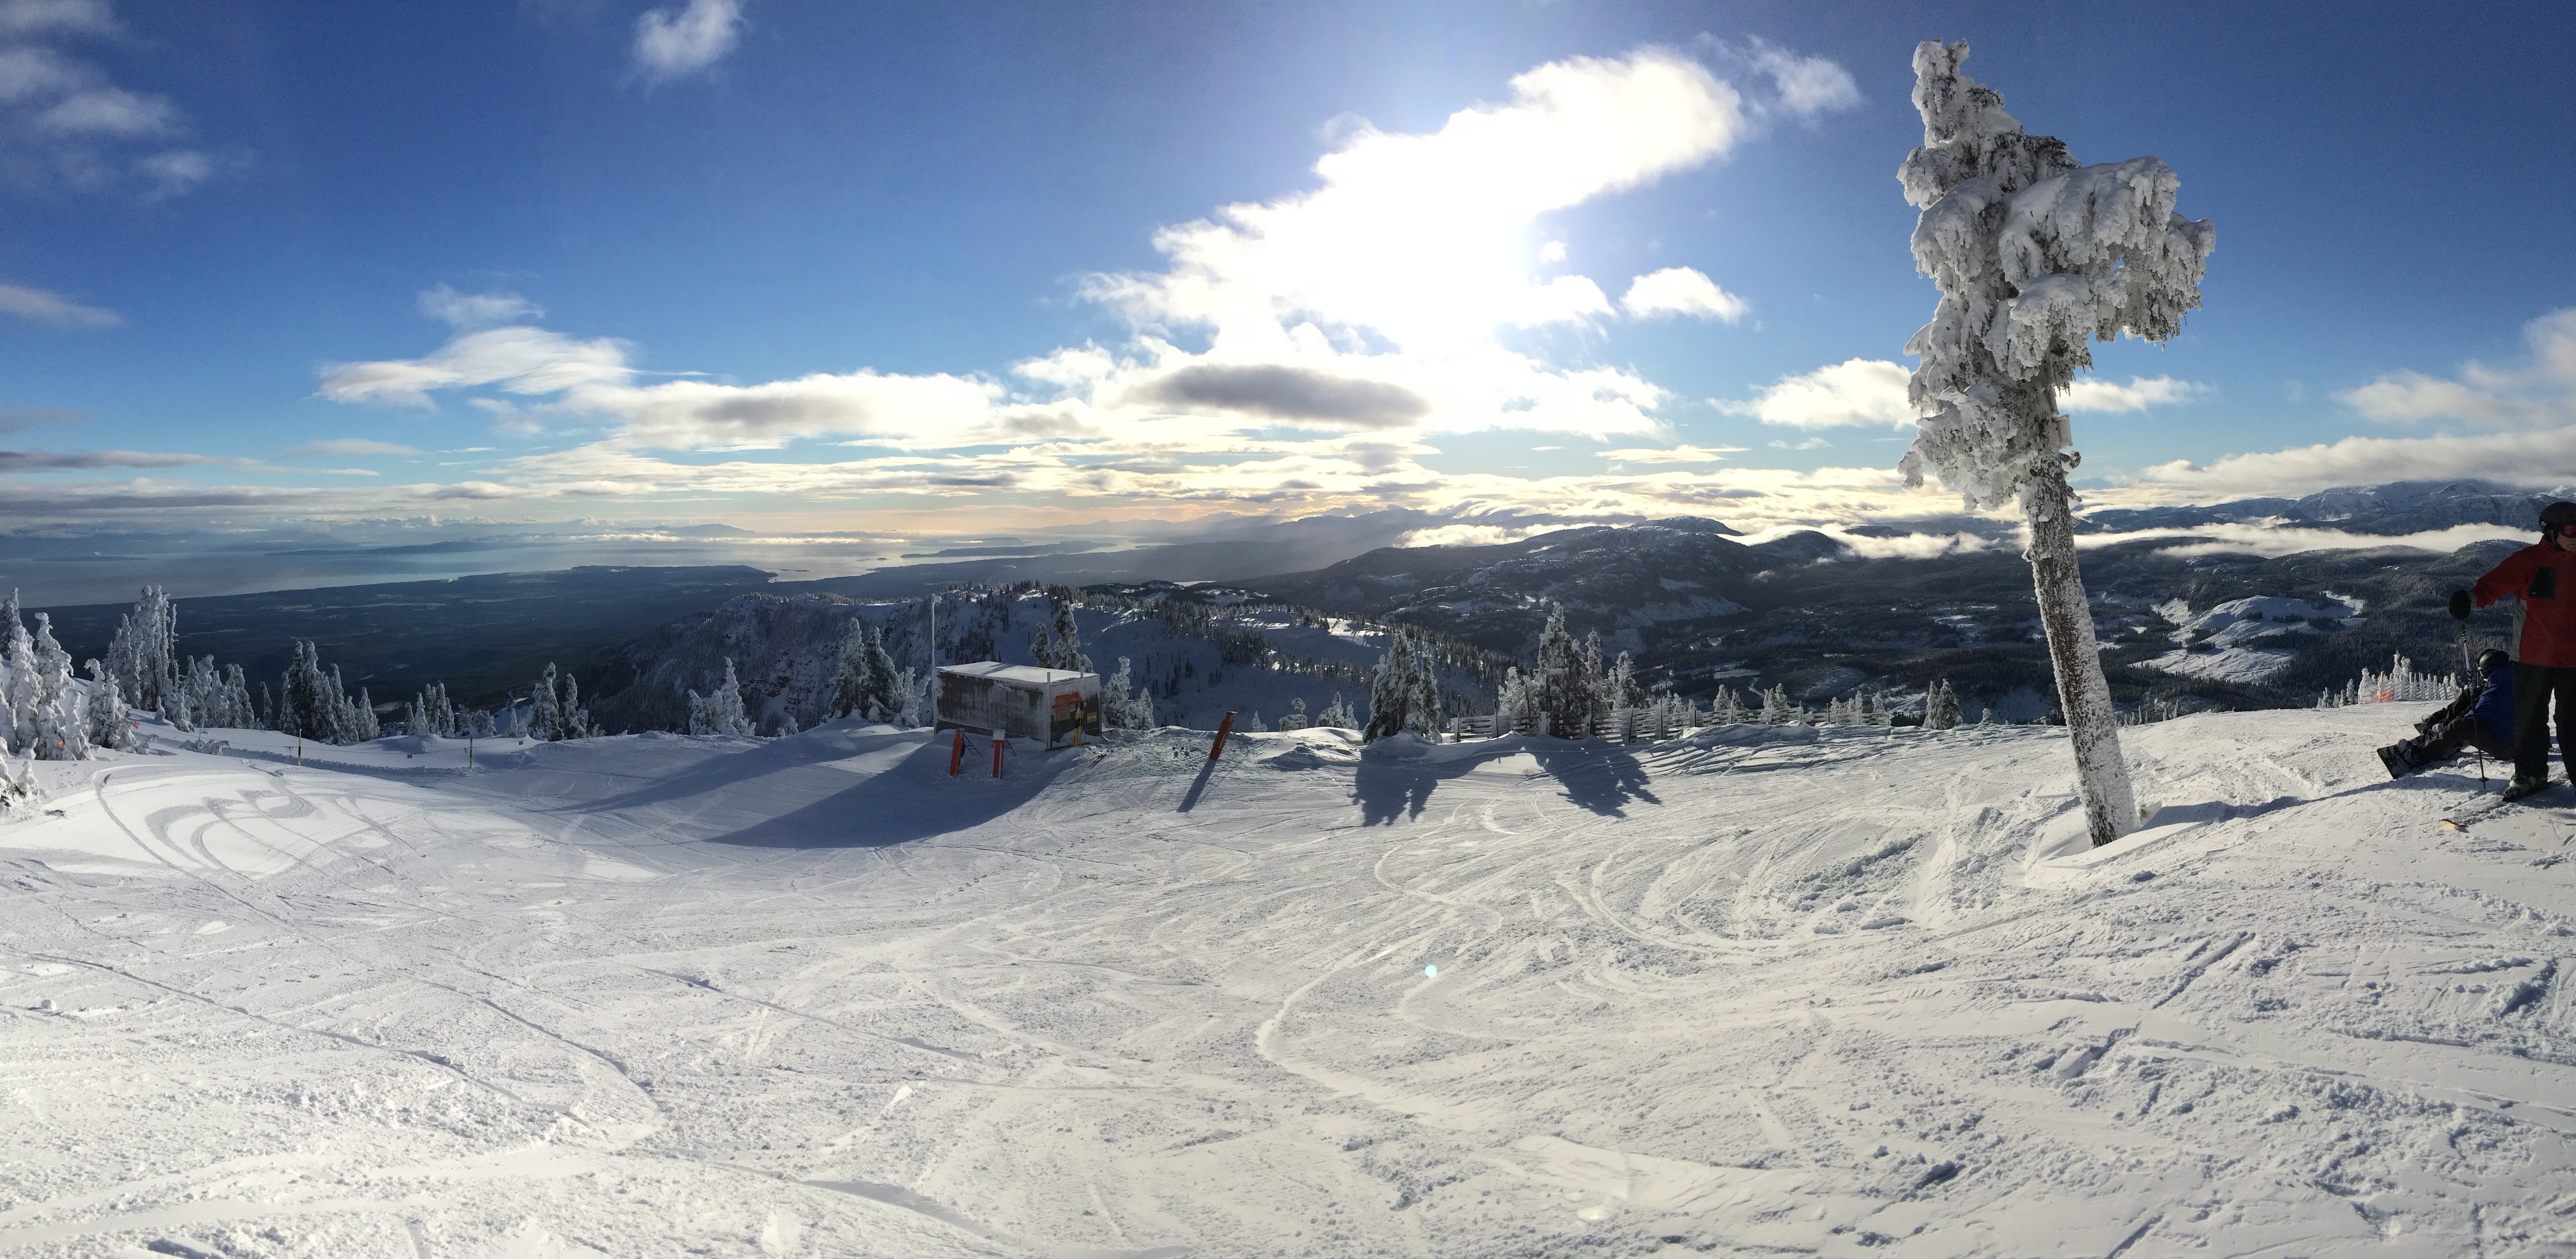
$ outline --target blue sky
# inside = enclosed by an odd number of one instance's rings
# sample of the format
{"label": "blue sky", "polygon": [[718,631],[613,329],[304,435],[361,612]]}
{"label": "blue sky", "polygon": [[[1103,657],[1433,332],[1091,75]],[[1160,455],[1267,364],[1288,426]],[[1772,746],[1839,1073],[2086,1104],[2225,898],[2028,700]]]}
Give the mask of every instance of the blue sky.
{"label": "blue sky", "polygon": [[2218,225],[2202,309],[2174,344],[2103,349],[2097,390],[2069,401],[2097,501],[2208,499],[2436,474],[2576,482],[2576,316],[2576,110],[2576,21],[2559,8],[1846,4],[839,5],[763,0],[529,0],[440,6],[0,0],[0,445],[1,524],[353,515],[724,520],[764,527],[968,532],[1123,518],[1422,507],[1470,520],[1695,512],[1750,524],[1918,515],[1956,502],[1892,485],[1909,430],[1885,391],[1937,295],[1913,267],[1895,168],[1922,133],[1907,96],[1915,40],[1970,39],[1969,72],[2089,163],[2157,153],[2181,174],[2180,211]]}

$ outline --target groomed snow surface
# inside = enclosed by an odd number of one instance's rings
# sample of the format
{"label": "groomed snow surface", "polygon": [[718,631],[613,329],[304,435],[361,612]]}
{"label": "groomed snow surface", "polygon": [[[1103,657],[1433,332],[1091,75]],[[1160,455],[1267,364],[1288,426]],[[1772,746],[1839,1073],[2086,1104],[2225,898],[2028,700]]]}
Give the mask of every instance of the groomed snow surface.
{"label": "groomed snow surface", "polygon": [[2569,816],[2521,807],[2449,832],[2436,820],[2472,797],[2473,770],[2387,782],[2369,748],[2404,733],[2421,704],[2197,716],[2123,732],[2158,824],[2105,850],[2083,851],[2063,732],[2031,727],[1917,731],[1738,727],[1652,747],[1519,741],[1358,749],[1337,731],[1238,737],[1211,768],[1205,734],[1173,729],[1050,754],[1014,748],[998,782],[980,746],[951,780],[947,736],[838,724],[777,742],[650,735],[528,747],[404,742],[307,752],[243,731],[221,757],[173,750],[46,767],[52,797],[0,831],[0,1254],[36,1256],[1275,1255],[2523,1255],[2576,1251],[2576,1037],[2571,1037]]}

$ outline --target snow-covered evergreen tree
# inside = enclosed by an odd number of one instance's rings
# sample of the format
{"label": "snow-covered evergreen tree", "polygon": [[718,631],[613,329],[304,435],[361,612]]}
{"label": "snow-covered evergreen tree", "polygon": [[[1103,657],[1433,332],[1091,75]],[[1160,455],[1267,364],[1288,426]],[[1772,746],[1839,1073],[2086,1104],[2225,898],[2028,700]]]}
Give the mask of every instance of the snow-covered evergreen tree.
{"label": "snow-covered evergreen tree", "polygon": [[1935,679],[1927,690],[1924,726],[1930,730],[1945,730],[1954,728],[1960,724],[1960,709],[1956,696],[1945,679]]}
{"label": "snow-covered evergreen tree", "polygon": [[35,706],[37,690],[37,666],[32,639],[23,624],[18,595],[14,590],[0,604],[0,660],[0,750],[32,751],[36,736]]}
{"label": "snow-covered evergreen tree", "polygon": [[1541,634],[1535,671],[1538,706],[1545,733],[1568,738],[1585,738],[1604,690],[1598,665],[1599,648],[1597,634],[1586,644],[1579,644],[1566,628],[1563,606],[1553,604]]}
{"label": "snow-covered evergreen tree", "polygon": [[95,747],[121,750],[132,746],[135,741],[132,718],[121,694],[121,685],[114,675],[106,672],[100,659],[90,659],[84,666],[90,677],[88,684],[87,723],[88,740]]}
{"label": "snow-covered evergreen tree", "polygon": [[84,760],[90,757],[86,692],[73,677],[71,657],[52,636],[49,613],[35,613],[36,627],[32,642],[35,677],[32,708],[33,752],[39,760]]}
{"label": "snow-covered evergreen tree", "polygon": [[1271,729],[1263,720],[1259,711],[1255,709],[1250,714],[1244,727],[1247,732],[1267,732]]}
{"label": "snow-covered evergreen tree", "polygon": [[904,728],[916,728],[933,722],[935,711],[934,699],[935,673],[917,675],[913,667],[905,666],[897,671],[893,687],[898,707],[891,724]]}
{"label": "snow-covered evergreen tree", "polygon": [[532,688],[529,722],[530,737],[539,741],[556,741],[565,737],[565,722],[558,692],[558,669],[553,663],[549,662]]}
{"label": "snow-covered evergreen tree", "polygon": [[445,737],[457,737],[459,733],[458,714],[442,682],[434,682],[419,691],[406,709],[406,726],[411,734]]}
{"label": "snow-covered evergreen tree", "polygon": [[1531,733],[1538,730],[1543,715],[1542,690],[1536,677],[1513,666],[1506,668],[1505,676],[1497,691],[1495,735],[1512,732]]}
{"label": "snow-covered evergreen tree", "polygon": [[1386,648],[1373,676],[1368,723],[1363,737],[1372,740],[1407,731],[1428,737],[1437,733],[1439,726],[1437,681],[1432,665],[1413,635],[1399,628],[1389,630]]}
{"label": "snow-covered evergreen tree", "polygon": [[752,735],[754,731],[744,708],[739,682],[733,660],[727,657],[723,679],[711,695],[701,697],[693,690],[687,692],[690,708],[690,735]]}
{"label": "snow-covered evergreen tree", "polygon": [[2155,156],[2081,167],[2055,137],[2027,135],[1997,93],[1959,73],[1969,45],[1926,40],[1915,50],[1916,101],[1926,138],[1899,169],[1908,202],[1923,208],[1913,239],[1914,257],[1943,293],[1933,319],[1906,346],[1921,358],[1908,392],[1922,418],[1901,470],[1910,485],[1932,473],[1976,510],[2018,500],[2029,529],[2028,557],[2093,841],[2102,845],[2135,828],[2138,814],[2077,562],[2068,471],[2076,462],[2070,425],[2058,409],[2058,395],[2093,364],[2087,343],[2128,334],[2159,343],[2178,334],[2185,313],[2196,308],[2215,229],[2174,213],[2179,177]]}
{"label": "snow-covered evergreen tree", "polygon": [[380,727],[367,700],[349,698],[338,666],[322,667],[315,642],[299,640],[292,643],[292,659],[281,680],[273,726],[280,732],[306,740],[334,744],[347,744],[380,737]]}
{"label": "snow-covered evergreen tree", "polygon": [[[1117,671],[1102,684],[1102,707],[1104,724],[1109,728],[1150,729],[1155,727],[1154,698],[1151,687],[1131,688],[1132,667],[1130,658],[1121,656]],[[1298,706],[1302,713],[1302,700]]]}
{"label": "snow-covered evergreen tree", "polygon": [[106,672],[117,678],[135,706],[160,712],[177,723],[180,718],[164,700],[165,693],[176,687],[184,661],[176,652],[175,605],[160,586],[148,586],[141,589],[141,597],[133,612],[122,618],[103,663]]}
{"label": "snow-covered evergreen tree", "polygon": [[20,807],[33,804],[39,797],[33,769],[33,756],[24,752],[13,760],[4,748],[0,748],[0,818]]}
{"label": "snow-covered evergreen tree", "polygon": [[856,616],[842,644],[841,662],[826,715],[832,717],[856,715],[866,722],[892,721],[905,705],[897,692],[897,674],[878,627]]}
{"label": "snow-covered evergreen tree", "polygon": [[1359,725],[1357,719],[1345,702],[1340,692],[1336,691],[1327,707],[1316,720],[1316,726],[1324,728],[1353,729]]}
{"label": "snow-covered evergreen tree", "polygon": [[1311,725],[1306,701],[1301,697],[1291,699],[1290,711],[1281,721],[1279,727],[1282,731],[1290,731],[1306,729]]}

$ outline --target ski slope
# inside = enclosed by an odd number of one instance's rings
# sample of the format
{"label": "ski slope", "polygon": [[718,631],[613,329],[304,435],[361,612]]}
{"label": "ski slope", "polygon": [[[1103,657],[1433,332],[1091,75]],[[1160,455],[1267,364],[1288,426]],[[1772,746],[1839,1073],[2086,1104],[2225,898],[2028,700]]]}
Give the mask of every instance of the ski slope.
{"label": "ski slope", "polygon": [[1738,727],[1631,749],[1540,740],[1355,748],[1340,731],[1242,736],[1211,766],[1204,734],[1172,729],[1051,754],[1015,748],[999,781],[980,750],[952,780],[945,737],[840,723],[780,741],[645,736],[477,749],[473,772],[444,740],[306,751],[245,731],[221,757],[171,750],[49,767],[46,808],[0,825],[0,1253],[32,1256],[1263,1255],[2544,1255],[2576,1251],[2576,1048],[2567,971],[2576,891],[2565,812],[2517,809],[2453,832],[2435,823],[2476,786],[2466,771],[2387,783],[2369,749],[2403,733],[2418,704],[2200,716],[2124,732],[2157,824],[2109,849],[2085,851],[2061,732],[2012,726],[1940,732]]}

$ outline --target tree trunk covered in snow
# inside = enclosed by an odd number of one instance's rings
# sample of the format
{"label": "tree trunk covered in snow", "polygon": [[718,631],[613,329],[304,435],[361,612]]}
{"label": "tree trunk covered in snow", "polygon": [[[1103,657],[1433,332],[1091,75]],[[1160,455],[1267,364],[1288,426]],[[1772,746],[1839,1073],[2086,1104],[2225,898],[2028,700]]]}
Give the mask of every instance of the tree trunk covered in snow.
{"label": "tree trunk covered in snow", "polygon": [[2074,750],[2079,790],[2094,846],[2108,844],[2135,827],[2138,819],[2130,777],[2118,739],[2117,717],[2102,668],[2089,603],[2078,566],[2070,491],[2064,461],[2051,453],[2037,459],[2021,497],[2031,536],[2026,556],[2032,567],[2036,599],[2052,663],[2060,704]]}
{"label": "tree trunk covered in snow", "polygon": [[2178,334],[2184,314],[2196,308],[2215,229],[2174,212],[2180,179],[2155,156],[2089,166],[2078,164],[2059,139],[2027,133],[1996,92],[1959,72],[1968,44],[1927,41],[1915,49],[1915,98],[1926,136],[1898,170],[1908,201],[1923,208],[1913,238],[1913,256],[1943,294],[1932,319],[1906,345],[1920,360],[1908,393],[1921,419],[1900,469],[1910,486],[1934,474],[1973,511],[2019,499],[2031,530],[2029,560],[2094,843],[2105,844],[2134,828],[2138,819],[2077,562],[2067,470],[2076,464],[2071,426],[2058,409],[2059,394],[2094,366],[2088,343],[2128,335],[2163,343]]}

